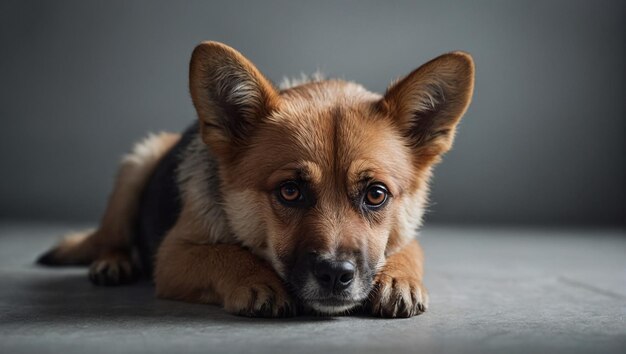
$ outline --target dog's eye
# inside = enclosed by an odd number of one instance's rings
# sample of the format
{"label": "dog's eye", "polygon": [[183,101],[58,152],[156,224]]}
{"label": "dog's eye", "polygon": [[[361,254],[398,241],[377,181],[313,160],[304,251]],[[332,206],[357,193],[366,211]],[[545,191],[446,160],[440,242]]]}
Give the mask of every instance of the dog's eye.
{"label": "dog's eye", "polygon": [[282,184],[279,191],[280,198],[284,201],[290,203],[298,201],[302,197],[299,185],[296,182],[290,181]]}
{"label": "dog's eye", "polygon": [[388,197],[388,192],[385,186],[381,184],[375,184],[368,187],[365,196],[364,201],[366,205],[372,207],[376,207],[380,206],[385,203]]}

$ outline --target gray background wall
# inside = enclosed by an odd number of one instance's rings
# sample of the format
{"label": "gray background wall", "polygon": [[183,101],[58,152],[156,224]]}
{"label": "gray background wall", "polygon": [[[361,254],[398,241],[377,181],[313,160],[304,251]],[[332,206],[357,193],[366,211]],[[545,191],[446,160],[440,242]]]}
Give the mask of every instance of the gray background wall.
{"label": "gray background wall", "polygon": [[270,1],[190,1],[163,3],[156,1],[5,1],[0,2],[0,115],[2,131],[0,141],[0,218],[79,220],[95,221],[104,206],[119,156],[147,131],[180,130],[195,117],[187,89],[187,63],[194,44],[207,39],[223,41],[245,53],[273,80],[319,69],[331,75],[354,80],[375,91],[383,91],[388,82],[443,52],[459,49],[472,52],[477,64],[477,81],[474,101],[462,124],[455,147],[436,171],[429,221],[456,223],[574,224],[625,225],[626,78],[626,3],[622,1]]}

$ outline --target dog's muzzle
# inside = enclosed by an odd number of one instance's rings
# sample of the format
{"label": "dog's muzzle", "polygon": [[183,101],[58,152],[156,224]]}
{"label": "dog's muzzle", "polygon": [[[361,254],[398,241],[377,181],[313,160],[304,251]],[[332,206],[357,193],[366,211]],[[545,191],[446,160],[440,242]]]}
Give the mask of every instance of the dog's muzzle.
{"label": "dog's muzzle", "polygon": [[289,282],[304,305],[321,313],[330,314],[343,313],[360,305],[366,298],[371,288],[372,277],[367,266],[358,262],[359,256],[355,254],[320,254],[316,252],[303,252],[296,262],[290,273]]}

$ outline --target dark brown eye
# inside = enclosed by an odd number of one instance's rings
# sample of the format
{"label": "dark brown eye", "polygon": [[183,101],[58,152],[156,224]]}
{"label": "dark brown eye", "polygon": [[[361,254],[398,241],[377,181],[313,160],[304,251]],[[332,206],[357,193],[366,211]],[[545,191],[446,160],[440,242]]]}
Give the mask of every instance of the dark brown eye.
{"label": "dark brown eye", "polygon": [[293,182],[287,182],[282,184],[279,192],[280,196],[284,201],[289,202],[294,202],[299,200],[301,196],[301,192],[299,187],[297,183]]}
{"label": "dark brown eye", "polygon": [[365,199],[365,203],[369,206],[376,207],[384,204],[387,199],[388,195],[388,191],[384,186],[379,184],[376,184],[369,187],[366,192]]}

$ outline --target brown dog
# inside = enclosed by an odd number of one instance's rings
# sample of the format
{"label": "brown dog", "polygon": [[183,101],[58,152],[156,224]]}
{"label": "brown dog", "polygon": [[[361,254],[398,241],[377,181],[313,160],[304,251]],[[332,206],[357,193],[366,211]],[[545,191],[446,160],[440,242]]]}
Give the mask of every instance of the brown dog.
{"label": "brown dog", "polygon": [[153,275],[159,297],[194,302],[219,304],[232,313],[249,316],[288,316],[300,309],[335,315],[361,307],[379,317],[408,317],[425,311],[428,300],[422,277],[422,251],[415,237],[422,220],[432,168],[452,145],[456,126],[469,104],[473,89],[474,66],[470,55],[459,52],[446,54],[428,62],[391,86],[382,97],[354,83],[337,80],[314,80],[278,91],[246,58],[230,47],[214,42],[205,42],[194,50],[190,66],[190,91],[200,120],[183,134],[155,134],[139,144],[124,160],[99,229],[71,236],[39,259],[41,264],[91,264],[90,278],[95,284],[114,285],[133,281],[140,270]]}

